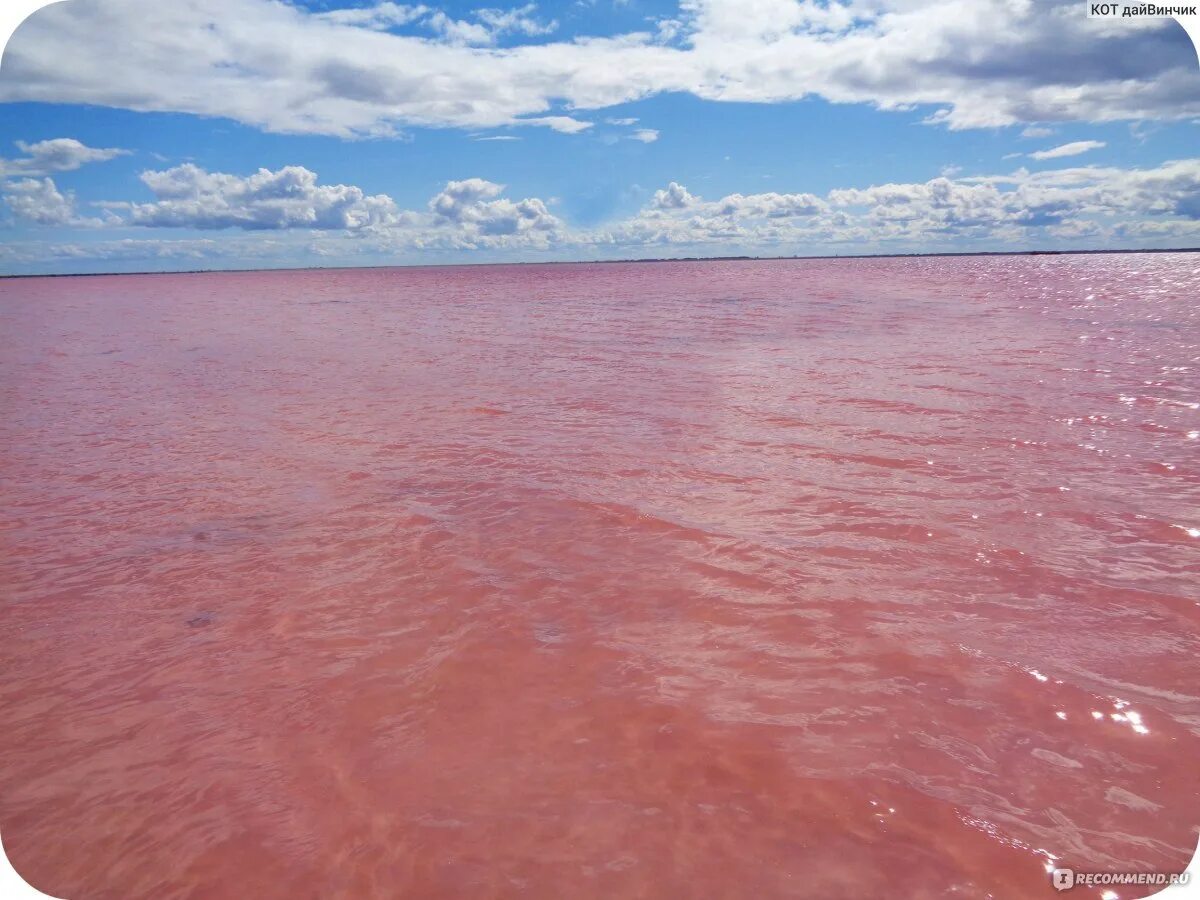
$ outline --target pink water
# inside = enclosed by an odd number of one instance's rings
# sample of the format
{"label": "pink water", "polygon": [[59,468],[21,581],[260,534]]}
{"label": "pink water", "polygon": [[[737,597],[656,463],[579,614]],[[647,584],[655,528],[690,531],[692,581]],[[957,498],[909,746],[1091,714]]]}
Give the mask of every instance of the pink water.
{"label": "pink water", "polygon": [[527,266],[13,280],[0,283],[0,409],[4,483],[0,831],[12,862],[39,889],[68,899],[148,897],[1051,897],[1048,863],[1084,870],[1182,871],[1197,844],[1200,787],[1200,255]]}

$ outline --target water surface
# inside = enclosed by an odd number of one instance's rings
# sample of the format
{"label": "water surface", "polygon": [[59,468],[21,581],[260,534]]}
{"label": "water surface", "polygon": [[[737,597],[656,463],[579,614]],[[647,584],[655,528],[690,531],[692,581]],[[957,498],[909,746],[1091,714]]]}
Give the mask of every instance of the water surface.
{"label": "water surface", "polygon": [[523,266],[6,280],[0,284],[0,433],[4,455],[0,827],[12,861],[36,887],[59,897],[838,897],[1053,896],[1045,869],[1181,871],[1196,847],[1200,783],[1200,255],[1174,255]]}

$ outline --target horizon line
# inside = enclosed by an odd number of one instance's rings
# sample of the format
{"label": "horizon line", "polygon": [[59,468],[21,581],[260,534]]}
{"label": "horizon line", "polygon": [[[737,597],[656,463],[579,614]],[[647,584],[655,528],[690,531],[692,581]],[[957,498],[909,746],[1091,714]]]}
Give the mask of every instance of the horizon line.
{"label": "horizon line", "polygon": [[739,255],[725,256],[655,257],[497,262],[424,263],[400,263],[368,265],[296,266],[162,270],[37,273],[16,274],[0,273],[0,280],[28,278],[62,278],[158,275],[241,274],[265,272],[344,271],[392,269],[540,265],[645,264],[652,263],[744,261],[834,260],[992,256],[1047,256],[1158,253],[1200,253],[1200,247],[1150,248],[966,251],[859,254],[763,256]]}

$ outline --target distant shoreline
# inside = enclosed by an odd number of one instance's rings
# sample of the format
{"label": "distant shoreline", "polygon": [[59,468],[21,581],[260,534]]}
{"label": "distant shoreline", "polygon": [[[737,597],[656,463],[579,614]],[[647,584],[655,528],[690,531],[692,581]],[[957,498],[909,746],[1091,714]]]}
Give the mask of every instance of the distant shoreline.
{"label": "distant shoreline", "polygon": [[896,259],[966,257],[1104,255],[1181,253],[1200,253],[1200,246],[1183,248],[990,251],[976,251],[788,256],[744,256],[634,258],[606,260],[551,260],[528,262],[401,263],[363,266],[308,266],[269,268],[201,269],[114,272],[0,274],[0,280],[31,278],[64,278],[155,275],[242,274],[260,272],[346,271],[412,268],[445,268],[534,265],[578,265],[691,262],[754,261]]}

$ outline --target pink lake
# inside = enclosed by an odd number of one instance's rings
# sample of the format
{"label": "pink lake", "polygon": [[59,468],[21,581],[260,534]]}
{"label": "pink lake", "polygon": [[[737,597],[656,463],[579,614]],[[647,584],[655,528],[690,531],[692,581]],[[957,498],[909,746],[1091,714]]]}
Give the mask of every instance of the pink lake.
{"label": "pink lake", "polygon": [[40,890],[64,898],[538,897],[1054,897],[1047,869],[1181,872],[1197,847],[1200,794],[1200,254],[554,265],[16,279],[0,282],[0,434],[2,449],[0,832],[13,865]]}

